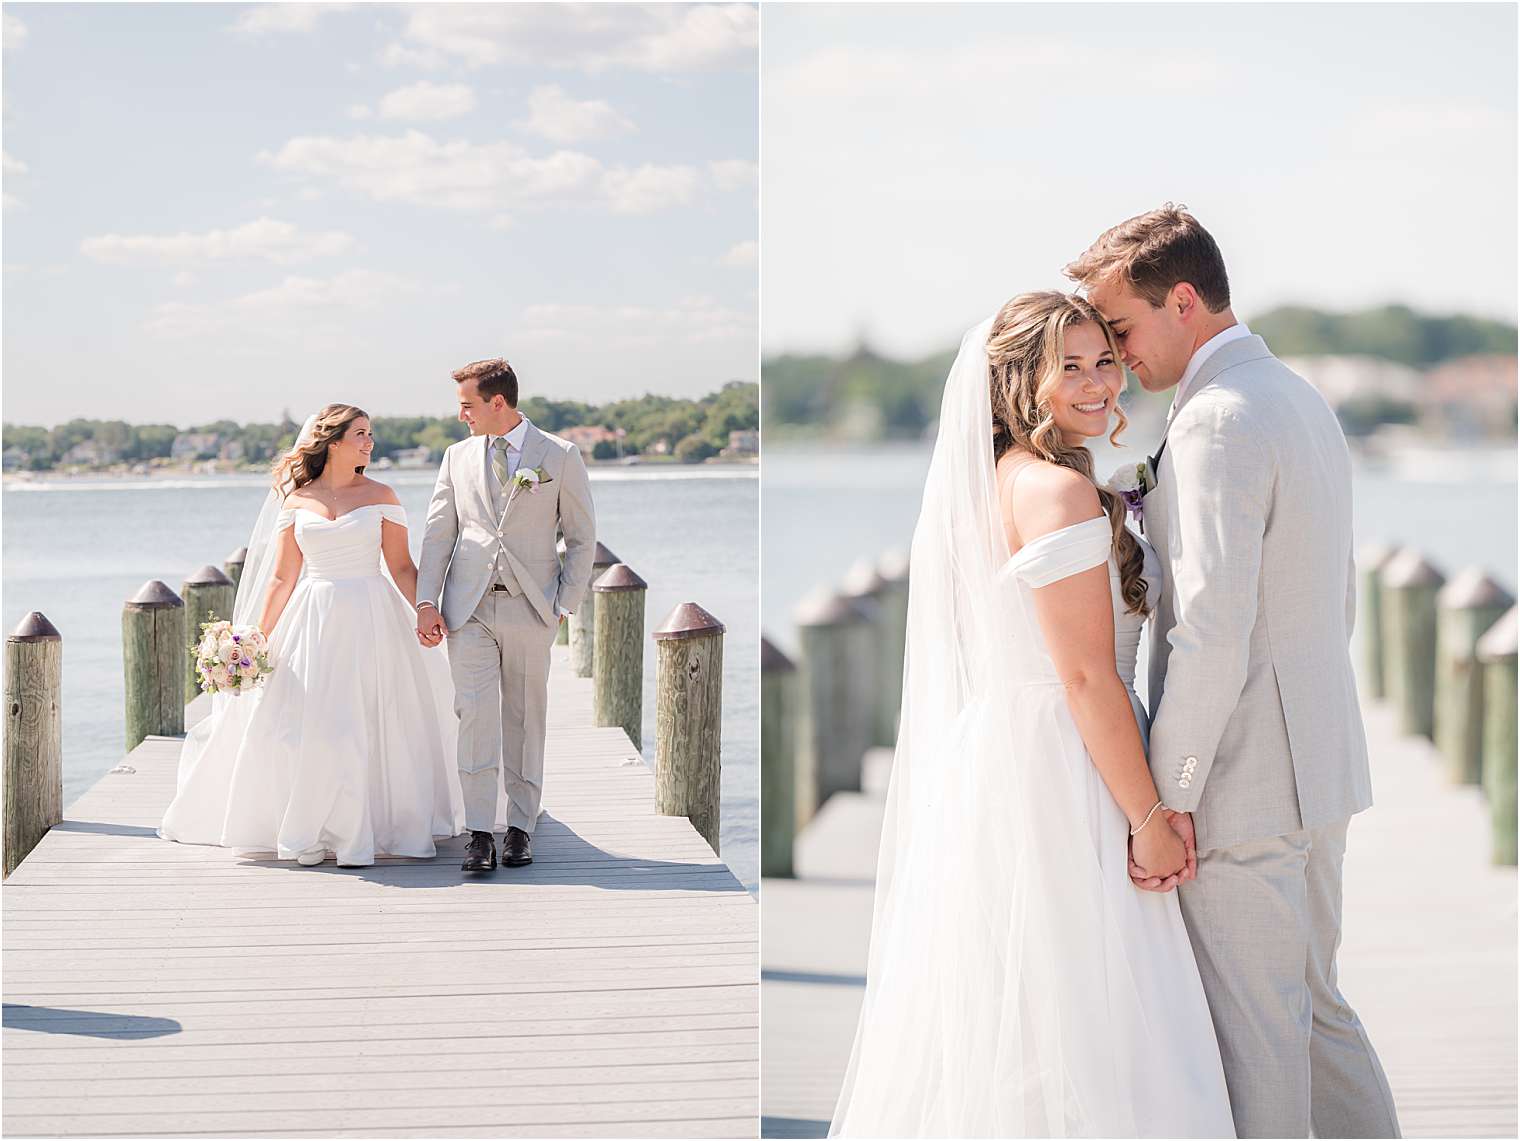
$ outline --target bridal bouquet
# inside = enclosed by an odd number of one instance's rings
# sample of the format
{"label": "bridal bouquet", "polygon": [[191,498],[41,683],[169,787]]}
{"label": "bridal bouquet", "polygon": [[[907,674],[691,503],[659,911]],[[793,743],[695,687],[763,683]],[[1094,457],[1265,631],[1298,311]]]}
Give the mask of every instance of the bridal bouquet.
{"label": "bridal bouquet", "polygon": [[238,695],[259,688],[272,671],[265,635],[254,625],[235,626],[226,620],[215,620],[201,624],[202,636],[194,648],[197,675],[202,692]]}

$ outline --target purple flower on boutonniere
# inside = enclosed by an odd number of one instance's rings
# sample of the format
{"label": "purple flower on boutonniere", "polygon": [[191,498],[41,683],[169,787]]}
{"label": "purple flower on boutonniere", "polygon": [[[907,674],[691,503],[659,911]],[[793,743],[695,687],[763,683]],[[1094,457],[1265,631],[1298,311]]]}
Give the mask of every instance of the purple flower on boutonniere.
{"label": "purple flower on boutonniere", "polygon": [[1124,465],[1117,470],[1105,486],[1120,497],[1129,512],[1143,532],[1144,527],[1143,512],[1143,498],[1157,485],[1150,459],[1136,463]]}

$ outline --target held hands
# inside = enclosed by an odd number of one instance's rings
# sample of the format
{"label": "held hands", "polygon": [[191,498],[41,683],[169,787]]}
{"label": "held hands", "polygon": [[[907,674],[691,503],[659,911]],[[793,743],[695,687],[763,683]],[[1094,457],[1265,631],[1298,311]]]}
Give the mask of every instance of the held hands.
{"label": "held hands", "polygon": [[416,631],[420,644],[426,647],[433,647],[441,643],[445,635],[445,627],[439,611],[431,605],[425,605],[417,613]]}
{"label": "held hands", "polygon": [[1165,892],[1174,889],[1179,883],[1195,879],[1197,875],[1196,844],[1191,814],[1174,812],[1163,808],[1130,842],[1129,872],[1133,883],[1142,890]]}

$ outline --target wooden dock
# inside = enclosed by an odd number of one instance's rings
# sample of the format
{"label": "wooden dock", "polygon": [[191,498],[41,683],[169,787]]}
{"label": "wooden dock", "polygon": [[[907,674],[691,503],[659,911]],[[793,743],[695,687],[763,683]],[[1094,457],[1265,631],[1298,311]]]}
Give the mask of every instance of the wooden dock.
{"label": "wooden dock", "polygon": [[[1375,806],[1352,822],[1345,865],[1344,935],[1339,957],[1341,989],[1362,1018],[1386,1068],[1405,1136],[1515,1137],[1517,1130],[1517,922],[1516,869],[1491,865],[1488,809],[1476,788],[1451,786],[1430,743],[1397,735],[1390,710],[1370,704],[1364,709],[1373,763]],[[796,878],[763,881],[763,1137],[824,1136],[854,1035],[862,989],[888,756],[871,755],[861,793],[835,793],[796,843]]]}
{"label": "wooden dock", "polygon": [[[685,818],[654,814],[654,777],[622,730],[591,726],[591,681],[572,676],[565,647],[554,647],[544,804],[532,866],[466,879],[458,869],[465,841],[455,838],[432,860],[385,859],[366,869],[312,868],[161,841],[154,831],[174,789],[180,740],[152,736],[78,801],[4,884],[3,1130],[7,1136],[69,1135],[754,1137],[759,1124],[758,911],[754,900]],[[191,723],[205,712],[203,697],[186,712]]]}

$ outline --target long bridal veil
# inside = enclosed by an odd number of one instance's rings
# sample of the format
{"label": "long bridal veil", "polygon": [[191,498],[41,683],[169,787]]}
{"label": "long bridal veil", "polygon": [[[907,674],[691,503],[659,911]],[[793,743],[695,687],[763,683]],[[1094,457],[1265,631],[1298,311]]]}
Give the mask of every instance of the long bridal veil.
{"label": "long bridal veil", "polygon": [[882,832],[867,978],[858,1031],[830,1134],[868,1136],[1066,1136],[1125,1130],[1130,1101],[1126,1068],[1105,1039],[1109,1000],[1102,992],[1117,950],[1105,935],[1104,896],[1079,779],[1069,760],[1083,752],[1073,726],[1050,712],[1057,698],[1022,685],[1015,646],[1010,645],[999,573],[1010,559],[997,498],[986,345],[991,318],[966,333],[945,386],[937,436],[911,549],[907,642],[901,719]]}

